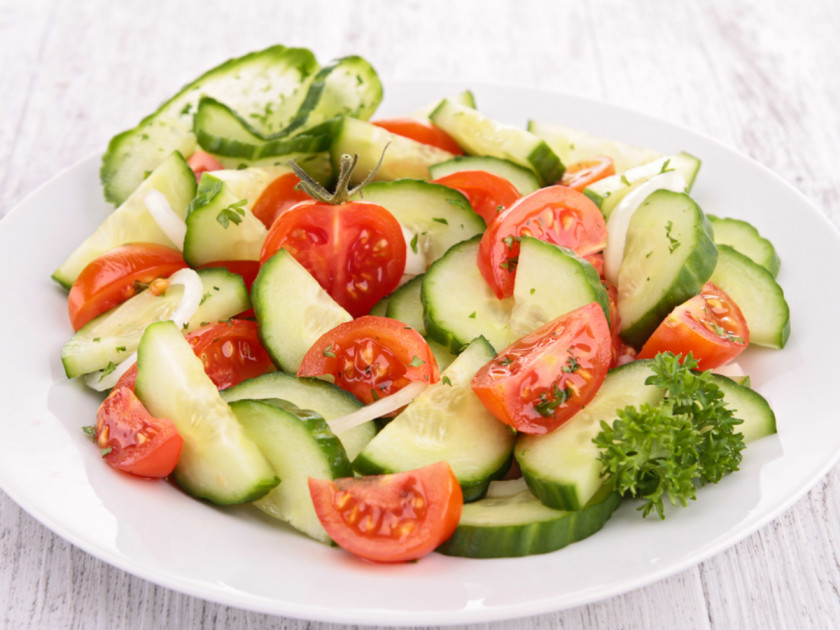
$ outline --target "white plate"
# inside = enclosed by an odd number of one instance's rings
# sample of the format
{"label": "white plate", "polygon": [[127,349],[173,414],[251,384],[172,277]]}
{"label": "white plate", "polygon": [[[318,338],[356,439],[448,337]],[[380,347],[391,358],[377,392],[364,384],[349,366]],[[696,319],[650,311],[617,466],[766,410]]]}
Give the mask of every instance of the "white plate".
{"label": "white plate", "polygon": [[[64,377],[58,353],[70,334],[64,294],[49,275],[107,213],[98,182],[98,158],[93,157],[69,169],[28,197],[0,223],[0,268],[7,270],[0,282],[3,361],[0,376],[5,394],[0,415],[0,485],[19,505],[59,535],[102,560],[155,583],[213,601],[262,612],[307,619],[358,624],[411,625],[481,622],[548,612],[619,594],[683,570],[739,541],[783,511],[829,470],[840,452],[840,430],[833,397],[838,336],[824,321],[840,311],[835,272],[840,266],[840,238],[836,229],[803,197],[770,172],[746,158],[689,131],[601,103],[527,89],[474,86],[478,104],[490,116],[523,126],[528,118],[579,127],[612,138],[669,151],[687,150],[704,160],[695,189],[695,198],[708,213],[747,219],[775,243],[783,263],[779,277],[791,306],[793,333],[784,351],[750,349],[741,361],[777,413],[779,434],[748,446],[741,472],[699,492],[699,500],[688,509],[672,511],[667,520],[642,519],[631,504],[624,504],[599,534],[555,553],[518,559],[466,560],[433,554],[417,563],[378,567],[304,538],[245,507],[222,510],[188,498],[168,484],[131,479],[106,467],[80,427],[92,423],[99,398]],[[380,116],[409,112],[437,97],[460,92],[463,84],[389,85]]]}

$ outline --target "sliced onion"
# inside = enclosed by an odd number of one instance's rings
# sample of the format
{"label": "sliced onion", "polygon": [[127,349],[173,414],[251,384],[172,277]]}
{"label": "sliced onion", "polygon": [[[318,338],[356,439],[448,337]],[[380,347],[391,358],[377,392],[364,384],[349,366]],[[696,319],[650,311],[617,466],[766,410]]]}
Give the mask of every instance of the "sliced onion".
{"label": "sliced onion", "polygon": [[155,189],[151,189],[146,194],[143,199],[147,209],[166,236],[179,250],[183,250],[184,241],[186,232],[186,226],[185,222],[172,208],[165,196],[159,191]]}
{"label": "sliced onion", "polygon": [[604,270],[606,279],[612,284],[617,286],[619,270],[623,259],[627,232],[633,215],[644,200],[657,190],[664,189],[676,192],[685,192],[686,183],[682,175],[676,171],[668,171],[657,175],[638,185],[625,196],[621,200],[613,210],[607,222],[607,230],[608,238],[604,253]]}
{"label": "sliced onion", "polygon": [[384,416],[403,407],[411,402],[427,387],[429,383],[418,381],[413,381],[398,391],[388,396],[363,407],[356,411],[332,420],[328,423],[333,433],[337,435],[371,420]]}
{"label": "sliced onion", "polygon": [[113,388],[121,376],[131,368],[137,362],[137,355],[136,351],[120,363],[110,372],[106,374],[101,371],[93,372],[85,375],[85,384],[92,389],[99,391],[105,391]]}

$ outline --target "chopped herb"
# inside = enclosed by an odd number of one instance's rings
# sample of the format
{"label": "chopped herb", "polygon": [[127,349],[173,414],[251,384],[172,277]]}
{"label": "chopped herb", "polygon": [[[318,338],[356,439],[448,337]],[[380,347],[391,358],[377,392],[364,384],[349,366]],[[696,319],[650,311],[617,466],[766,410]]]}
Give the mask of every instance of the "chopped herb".
{"label": "chopped herb", "polygon": [[212,292],[207,292],[202,295],[202,296],[199,303],[199,306],[204,304],[206,300],[212,296]]}
{"label": "chopped herb", "polygon": [[574,393],[571,387],[567,386],[562,389],[559,386],[559,382],[555,382],[552,387],[549,394],[549,390],[543,391],[533,408],[543,417],[550,417],[555,413],[556,409],[567,402],[567,401]]}
{"label": "chopped herb", "polygon": [[112,447],[109,447],[105,448],[101,448],[100,451],[102,457],[104,457],[108,455],[113,451]]}
{"label": "chopped herb", "polygon": [[535,288],[531,288],[530,291],[530,293],[531,295],[535,294],[536,289]]}
{"label": "chopped herb", "polygon": [[96,432],[96,428],[92,425],[87,425],[89,426],[83,426],[82,429],[86,434],[92,437],[95,437]]}
{"label": "chopped herb", "polygon": [[440,224],[448,225],[448,222],[446,218],[434,217],[431,219],[435,222],[442,223]]}
{"label": "chopped herb", "polygon": [[716,334],[720,337],[728,341],[736,343],[743,345],[745,343],[743,338],[725,329],[716,323],[710,321],[709,323]]}
{"label": "chopped herb", "polygon": [[513,247],[514,242],[520,242],[522,237],[510,235],[502,239],[502,242],[509,248]]}
{"label": "chopped herb", "polygon": [[468,317],[468,318],[473,319],[477,318],[476,317],[476,311],[473,311]]}
{"label": "chopped herb", "polygon": [[372,398],[374,401],[378,401],[380,398],[375,388],[371,388],[371,394]]}
{"label": "chopped herb", "polygon": [[502,366],[506,366],[510,365],[513,361],[509,356],[505,355],[504,357],[496,361],[497,365]]}
{"label": "chopped herb", "polygon": [[669,253],[673,253],[680,245],[680,241],[672,237],[671,232],[673,228],[673,222],[669,220],[666,225],[666,236],[668,239],[670,244],[669,247]]}
{"label": "chopped herb", "polygon": [[99,378],[98,381],[102,381],[105,377],[113,372],[117,368],[113,361],[109,361],[107,365],[103,369]]}
{"label": "chopped herb", "polygon": [[630,186],[631,184],[627,177],[626,178],[626,174],[622,174],[620,180],[621,178],[621,182],[626,186]]}
{"label": "chopped herb", "polygon": [[114,349],[118,352],[125,352],[127,348],[125,347],[127,346],[119,346]]}
{"label": "chopped herb", "polygon": [[410,367],[418,367],[422,366],[425,362],[415,355],[412,359],[409,364]]}
{"label": "chopped herb", "polygon": [[330,344],[323,350],[322,355],[326,357],[335,358],[336,356],[335,352],[331,351],[332,346],[334,345]]}
{"label": "chopped herb", "polygon": [[93,337],[93,342],[98,343],[102,340],[101,339],[100,337],[95,337],[94,339]]}
{"label": "chopped herb", "polygon": [[675,170],[674,168],[669,168],[670,161],[670,157],[666,159],[661,168],[660,173],[663,173]]}
{"label": "chopped herb", "polygon": [[416,233],[412,238],[410,242],[410,246],[413,253],[418,253],[418,236]]}
{"label": "chopped herb", "polygon": [[231,223],[238,225],[241,223],[245,215],[245,211],[244,207],[247,202],[246,198],[231,204],[219,212],[216,219],[223,228],[227,229]]}
{"label": "chopped herb", "polygon": [[449,386],[453,385],[450,379],[447,375],[443,375],[442,377],[441,375],[441,383],[445,385]]}
{"label": "chopped herb", "polygon": [[577,359],[574,354],[569,351],[569,357],[567,360],[565,365],[561,368],[564,373],[573,373],[580,369],[580,365]]}

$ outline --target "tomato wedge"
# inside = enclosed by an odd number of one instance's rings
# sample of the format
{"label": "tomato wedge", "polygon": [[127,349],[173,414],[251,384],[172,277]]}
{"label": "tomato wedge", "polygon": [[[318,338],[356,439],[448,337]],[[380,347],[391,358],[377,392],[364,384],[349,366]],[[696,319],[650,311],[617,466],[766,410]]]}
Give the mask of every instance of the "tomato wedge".
{"label": "tomato wedge", "polygon": [[698,369],[705,370],[716,368],[735,358],[748,346],[750,337],[748,326],[738,305],[720,288],[709,282],[703,288],[700,293],[677,307],[664,319],[644,345],[639,353],[638,358],[652,358],[658,353],[667,351],[685,356],[691,351],[698,364]]}
{"label": "tomato wedge", "polygon": [[614,161],[608,156],[597,156],[592,159],[579,162],[567,166],[559,183],[581,192],[588,186],[604,178],[615,174]]}
{"label": "tomato wedge", "polygon": [[395,135],[408,138],[420,143],[437,147],[456,155],[464,154],[456,141],[444,131],[427,120],[413,117],[393,117],[395,118],[381,119],[371,123]]}
{"label": "tomato wedge", "polygon": [[222,170],[223,166],[219,161],[210,154],[200,149],[194,152],[187,160],[187,163],[196,175],[196,179],[200,180],[202,173],[211,171]]}
{"label": "tomato wedge", "polygon": [[353,554],[371,561],[387,563],[405,562],[418,559],[429,553],[451,536],[459,522],[463,504],[462,490],[448,462],[442,461],[416,470],[384,475],[329,480],[309,478],[308,483],[317,516],[331,538],[341,547]]}
{"label": "tomato wedge", "polygon": [[478,257],[478,266],[483,277],[499,299],[510,297],[513,293],[516,266],[518,262],[520,237],[526,235],[574,250],[580,257],[587,257],[604,249],[607,235],[605,222],[598,206],[582,193],[565,186],[556,185],[540,189],[523,197],[502,213],[488,227],[480,241]]}
{"label": "tomato wedge", "polygon": [[262,193],[254,205],[252,212],[266,227],[270,228],[275,219],[286,210],[302,201],[310,200],[311,198],[306,192],[298,188],[301,179],[294,173],[290,172],[276,178]]}
{"label": "tomato wedge", "polygon": [[590,303],[543,325],[512,344],[477,372],[472,381],[472,389],[486,407],[497,419],[523,433],[540,434],[552,431],[567,421],[594,397],[605,377],[612,360],[612,348],[610,330],[602,308],[596,303]]}
{"label": "tomato wedge", "polygon": [[413,381],[432,383],[439,381],[439,371],[435,358],[424,338],[417,331],[394,319],[367,315],[339,325],[321,336],[305,355],[297,372],[297,376],[311,376],[332,375],[336,385],[356,396],[359,400],[367,404],[396,392]]}
{"label": "tomato wedge", "polygon": [[433,183],[441,184],[457,190],[467,197],[474,211],[482,217],[487,225],[491,224],[503,211],[515,203],[521,196],[515,186],[505,178],[485,171],[473,170],[455,172],[436,179]]}
{"label": "tomato wedge", "polygon": [[113,389],[100,406],[97,412],[94,436],[96,443],[102,450],[105,461],[114,468],[137,476],[160,478],[170,475],[178,462],[184,441],[171,420],[153,417],[138,398],[130,387],[120,386]]}
{"label": "tomato wedge", "polygon": [[185,335],[195,353],[204,363],[205,371],[219,389],[224,389],[247,379],[252,378],[277,369],[259,340],[257,323],[253,320],[239,319],[232,319],[227,321],[209,323],[190,332]]}
{"label": "tomato wedge", "polygon": [[68,313],[74,330],[78,330],[96,316],[116,306],[134,295],[155,279],[167,277],[176,271],[187,266],[179,250],[155,243],[133,243],[119,246],[108,251],[91,262],[83,269],[71,287],[68,298]]}

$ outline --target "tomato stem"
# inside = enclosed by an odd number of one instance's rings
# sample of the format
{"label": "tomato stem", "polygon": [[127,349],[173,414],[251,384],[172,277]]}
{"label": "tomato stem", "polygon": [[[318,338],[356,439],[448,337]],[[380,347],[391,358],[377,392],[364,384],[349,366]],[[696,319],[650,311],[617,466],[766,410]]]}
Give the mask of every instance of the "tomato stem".
{"label": "tomato stem", "polygon": [[349,188],[350,180],[358,160],[358,155],[343,154],[340,159],[339,173],[334,192],[330,193],[327,189],[315,180],[293,160],[288,161],[290,166],[301,181],[299,187],[310,196],[319,201],[333,205],[340,205],[346,203],[356,194],[361,194],[363,188],[371,182],[382,163],[386,151],[390,143],[387,143],[384,148],[377,164],[357,187]]}

